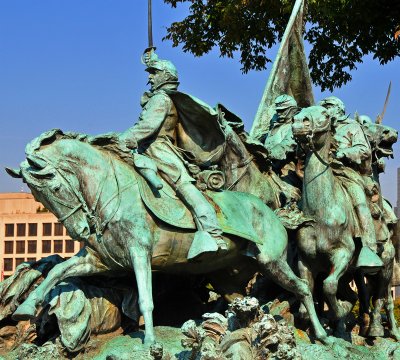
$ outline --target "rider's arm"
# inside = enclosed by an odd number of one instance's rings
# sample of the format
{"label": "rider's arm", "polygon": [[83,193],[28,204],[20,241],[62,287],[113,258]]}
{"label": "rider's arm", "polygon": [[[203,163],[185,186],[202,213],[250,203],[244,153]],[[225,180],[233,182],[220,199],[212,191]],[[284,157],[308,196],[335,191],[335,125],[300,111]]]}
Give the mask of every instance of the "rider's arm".
{"label": "rider's arm", "polygon": [[365,160],[367,160],[371,155],[371,149],[363,131],[361,127],[352,125],[352,131],[348,131],[345,137],[348,144],[347,148],[340,148],[338,152],[338,158],[345,158],[351,163],[359,165]]}
{"label": "rider's arm", "polygon": [[128,148],[134,148],[143,141],[150,138],[158,132],[171,109],[172,105],[172,100],[166,94],[158,93],[151,97],[139,116],[139,121],[134,125],[120,135],[120,139],[129,142]]}

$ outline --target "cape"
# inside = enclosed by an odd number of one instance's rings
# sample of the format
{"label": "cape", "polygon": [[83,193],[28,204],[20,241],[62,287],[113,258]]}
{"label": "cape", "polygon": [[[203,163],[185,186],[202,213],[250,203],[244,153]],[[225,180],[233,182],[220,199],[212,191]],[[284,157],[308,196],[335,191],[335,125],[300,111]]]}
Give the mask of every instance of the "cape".
{"label": "cape", "polygon": [[177,146],[185,151],[186,154],[189,154],[190,161],[201,166],[209,166],[217,163],[224,151],[225,137],[224,133],[220,125],[218,111],[199,99],[188,94],[174,90],[165,90],[173,102],[178,112],[179,122],[177,129]]}

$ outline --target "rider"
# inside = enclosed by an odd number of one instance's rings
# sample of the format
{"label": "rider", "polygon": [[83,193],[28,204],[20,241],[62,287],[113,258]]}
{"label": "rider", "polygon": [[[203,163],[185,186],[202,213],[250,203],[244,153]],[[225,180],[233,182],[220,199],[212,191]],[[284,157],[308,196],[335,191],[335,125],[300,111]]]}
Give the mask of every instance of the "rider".
{"label": "rider", "polygon": [[153,52],[143,55],[143,61],[147,66],[146,70],[149,74],[148,78],[151,89],[142,96],[141,101],[142,111],[139,117],[139,121],[120,135],[120,140],[129,148],[154,160],[161,175],[175,190],[177,195],[186,205],[193,215],[198,230],[189,251],[188,258],[193,259],[204,253],[214,252],[219,250],[226,250],[227,246],[222,237],[222,231],[217,219],[214,208],[209,204],[203,195],[194,184],[195,180],[191,176],[186,168],[191,166],[184,157],[181,150],[177,146],[177,128],[179,121],[177,110],[167,91],[176,90],[179,84],[177,70],[171,61],[159,59],[157,55]]}
{"label": "rider", "polygon": [[338,98],[334,96],[330,96],[320,101],[319,104],[327,109],[331,117],[334,130],[333,143],[333,155],[335,159],[333,166],[334,173],[339,176],[351,199],[358,221],[358,225],[362,246],[357,262],[356,266],[366,268],[375,268],[383,266],[381,259],[376,255],[377,249],[377,245],[374,225],[367,199],[366,192],[370,193],[373,183],[372,179],[371,156],[371,149],[367,139],[359,123],[345,115],[345,107],[343,102]]}
{"label": "rider", "polygon": [[297,144],[293,136],[292,129],[292,124],[293,118],[300,110],[295,99],[287,94],[279,95],[275,100],[275,104],[276,114],[272,119],[269,132],[267,133],[264,145],[266,148],[273,165],[275,172],[286,182],[297,187],[302,187],[296,174],[296,156]]}

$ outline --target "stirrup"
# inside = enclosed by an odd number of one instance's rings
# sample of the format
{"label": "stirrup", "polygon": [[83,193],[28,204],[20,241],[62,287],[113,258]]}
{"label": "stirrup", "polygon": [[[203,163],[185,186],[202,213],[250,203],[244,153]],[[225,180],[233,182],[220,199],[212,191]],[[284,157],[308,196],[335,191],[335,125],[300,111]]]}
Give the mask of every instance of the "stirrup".
{"label": "stirrup", "polygon": [[357,268],[363,268],[364,271],[368,273],[369,272],[375,272],[379,270],[385,265],[383,263],[379,256],[366,246],[363,246],[358,257],[356,265]]}

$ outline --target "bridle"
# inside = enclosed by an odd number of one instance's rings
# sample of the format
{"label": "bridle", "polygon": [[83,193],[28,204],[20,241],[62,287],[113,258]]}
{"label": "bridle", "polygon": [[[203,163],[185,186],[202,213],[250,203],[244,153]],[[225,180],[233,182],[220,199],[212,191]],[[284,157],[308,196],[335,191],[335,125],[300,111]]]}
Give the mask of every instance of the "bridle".
{"label": "bridle", "polygon": [[[103,192],[103,189],[108,177],[108,172],[106,173],[99,186],[96,195],[95,200],[90,208],[82,195],[82,192],[74,186],[68,176],[67,176],[57,167],[52,164],[54,168],[59,175],[69,186],[77,201],[75,205],[60,199],[54,196],[54,201],[70,209],[70,211],[58,220],[63,223],[79,210],[83,211],[90,229],[94,229],[98,239],[100,239],[109,223],[113,218],[119,209],[121,202],[123,192],[136,182],[135,180],[129,182],[121,188],[120,185],[111,156],[109,156],[108,166],[117,185],[117,189],[113,195],[106,201],[100,209],[97,209],[100,197]],[[118,201],[110,216],[103,221],[102,222],[99,214],[118,196]],[[47,162],[51,163],[50,159],[46,159]]]}
{"label": "bridle", "polygon": [[[318,132],[314,131],[314,121],[313,117],[310,117],[310,130],[308,134],[306,135],[307,143],[308,146],[312,153],[314,153],[318,160],[324,165],[328,167],[332,166],[331,165],[331,161],[327,162],[322,158],[318,152],[315,147],[314,141],[313,141],[315,133],[321,133],[327,131],[330,127],[331,125],[329,120],[326,125],[322,128],[317,131]],[[299,145],[305,154],[306,152],[301,143],[300,141]]]}

